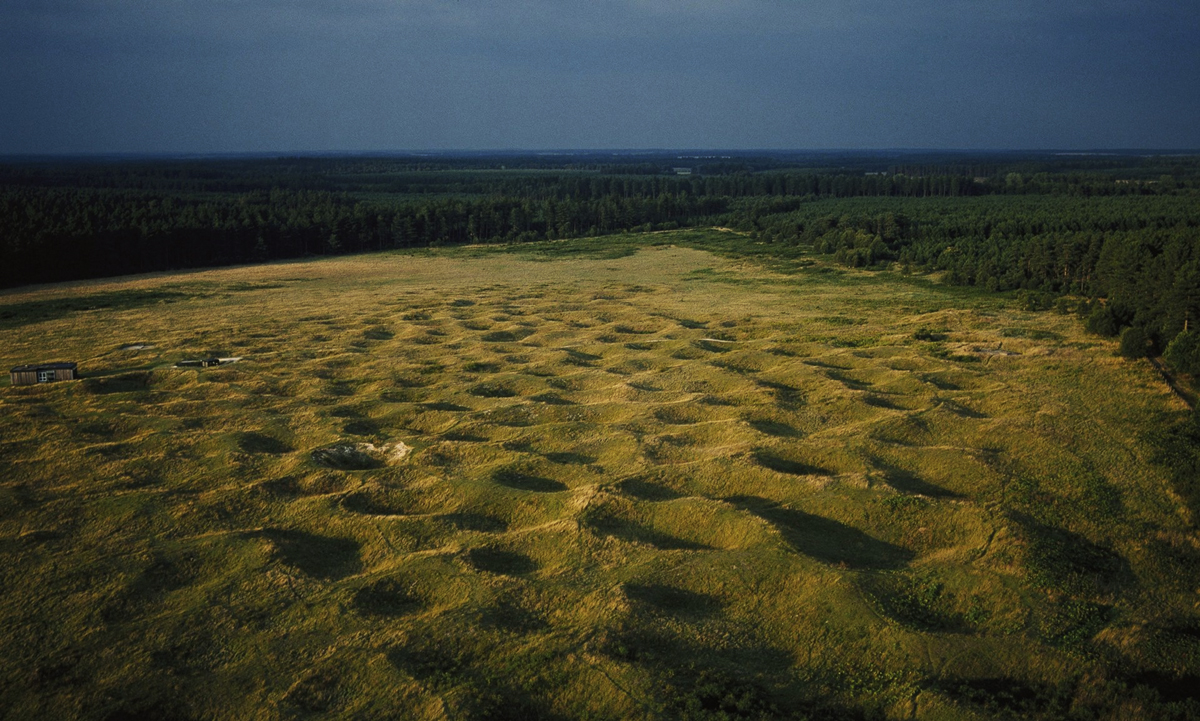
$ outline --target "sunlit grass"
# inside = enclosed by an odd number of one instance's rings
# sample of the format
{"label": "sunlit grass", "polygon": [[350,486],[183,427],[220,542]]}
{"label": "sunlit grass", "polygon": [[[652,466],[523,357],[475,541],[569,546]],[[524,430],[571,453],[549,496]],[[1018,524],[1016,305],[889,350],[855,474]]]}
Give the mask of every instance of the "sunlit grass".
{"label": "sunlit grass", "polygon": [[[999,298],[947,290],[926,280],[834,270],[810,263],[774,270],[702,250],[729,252],[727,234],[687,232],[522,247],[386,254],[54,287],[0,296],[3,362],[78,361],[83,381],[0,392],[0,542],[5,558],[0,699],[12,718],[565,717],[671,717],[738,698],[745,716],[882,712],[889,717],[1054,716],[1061,699],[1109,715],[1158,712],[1156,691],[1119,692],[1151,678],[1165,694],[1198,673],[1200,634],[1194,603],[1198,552],[1192,521],[1145,436],[1183,408],[1147,366],[1121,360],[1068,316],[1016,311]],[[399,443],[413,452],[360,471],[331,467],[312,452],[334,445]],[[176,369],[174,362],[213,355],[244,357],[218,369]]]}

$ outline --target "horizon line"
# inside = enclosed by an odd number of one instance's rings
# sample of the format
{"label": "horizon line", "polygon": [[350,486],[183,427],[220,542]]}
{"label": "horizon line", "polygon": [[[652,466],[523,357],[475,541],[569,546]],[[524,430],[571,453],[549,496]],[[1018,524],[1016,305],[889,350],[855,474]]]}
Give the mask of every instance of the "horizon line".
{"label": "horizon line", "polygon": [[440,157],[501,156],[525,157],[582,156],[610,155],[616,157],[673,155],[678,154],[722,154],[730,157],[768,154],[863,155],[893,153],[901,154],[943,153],[957,155],[986,154],[1021,154],[1063,156],[1164,157],[1184,157],[1200,155],[1200,148],[955,148],[917,147],[841,148],[727,148],[717,147],[583,148],[396,149],[384,150],[258,150],[236,151],[108,151],[0,153],[0,162],[79,159],[88,160],[157,159],[298,158]]}

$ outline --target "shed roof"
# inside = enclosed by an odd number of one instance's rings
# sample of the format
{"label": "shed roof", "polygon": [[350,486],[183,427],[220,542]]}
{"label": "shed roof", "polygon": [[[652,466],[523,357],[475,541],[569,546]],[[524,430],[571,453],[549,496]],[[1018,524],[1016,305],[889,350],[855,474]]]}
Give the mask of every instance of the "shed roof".
{"label": "shed roof", "polygon": [[10,372],[26,372],[44,370],[55,370],[68,369],[73,370],[77,369],[77,363],[73,362],[52,362],[50,363],[34,364],[19,366],[12,368]]}

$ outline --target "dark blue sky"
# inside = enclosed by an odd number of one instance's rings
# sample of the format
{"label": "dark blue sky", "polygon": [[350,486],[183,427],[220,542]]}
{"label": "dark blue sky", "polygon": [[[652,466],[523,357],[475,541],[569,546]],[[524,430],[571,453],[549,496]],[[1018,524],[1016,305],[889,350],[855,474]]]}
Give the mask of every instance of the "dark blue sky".
{"label": "dark blue sky", "polygon": [[1005,149],[1200,148],[1200,3],[1187,0],[191,0],[3,0],[0,4],[0,153],[319,151],[589,148],[984,148]]}

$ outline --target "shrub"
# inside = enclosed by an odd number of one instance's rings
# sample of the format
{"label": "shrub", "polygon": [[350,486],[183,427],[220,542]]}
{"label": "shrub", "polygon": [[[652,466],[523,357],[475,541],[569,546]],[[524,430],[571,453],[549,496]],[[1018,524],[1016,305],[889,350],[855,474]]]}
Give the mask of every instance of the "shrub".
{"label": "shrub", "polygon": [[1116,336],[1121,328],[1118,320],[1111,308],[1101,305],[1097,305],[1091,312],[1086,322],[1086,329],[1090,332],[1103,336],[1110,337]]}
{"label": "shrub", "polygon": [[1190,331],[1182,331],[1169,343],[1164,353],[1164,357],[1168,364],[1177,371],[1195,375],[1200,374],[1200,334]]}
{"label": "shrub", "polygon": [[1120,356],[1130,359],[1137,359],[1146,357],[1148,350],[1148,344],[1149,340],[1143,329],[1135,326],[1124,329],[1120,334],[1119,349]]}

